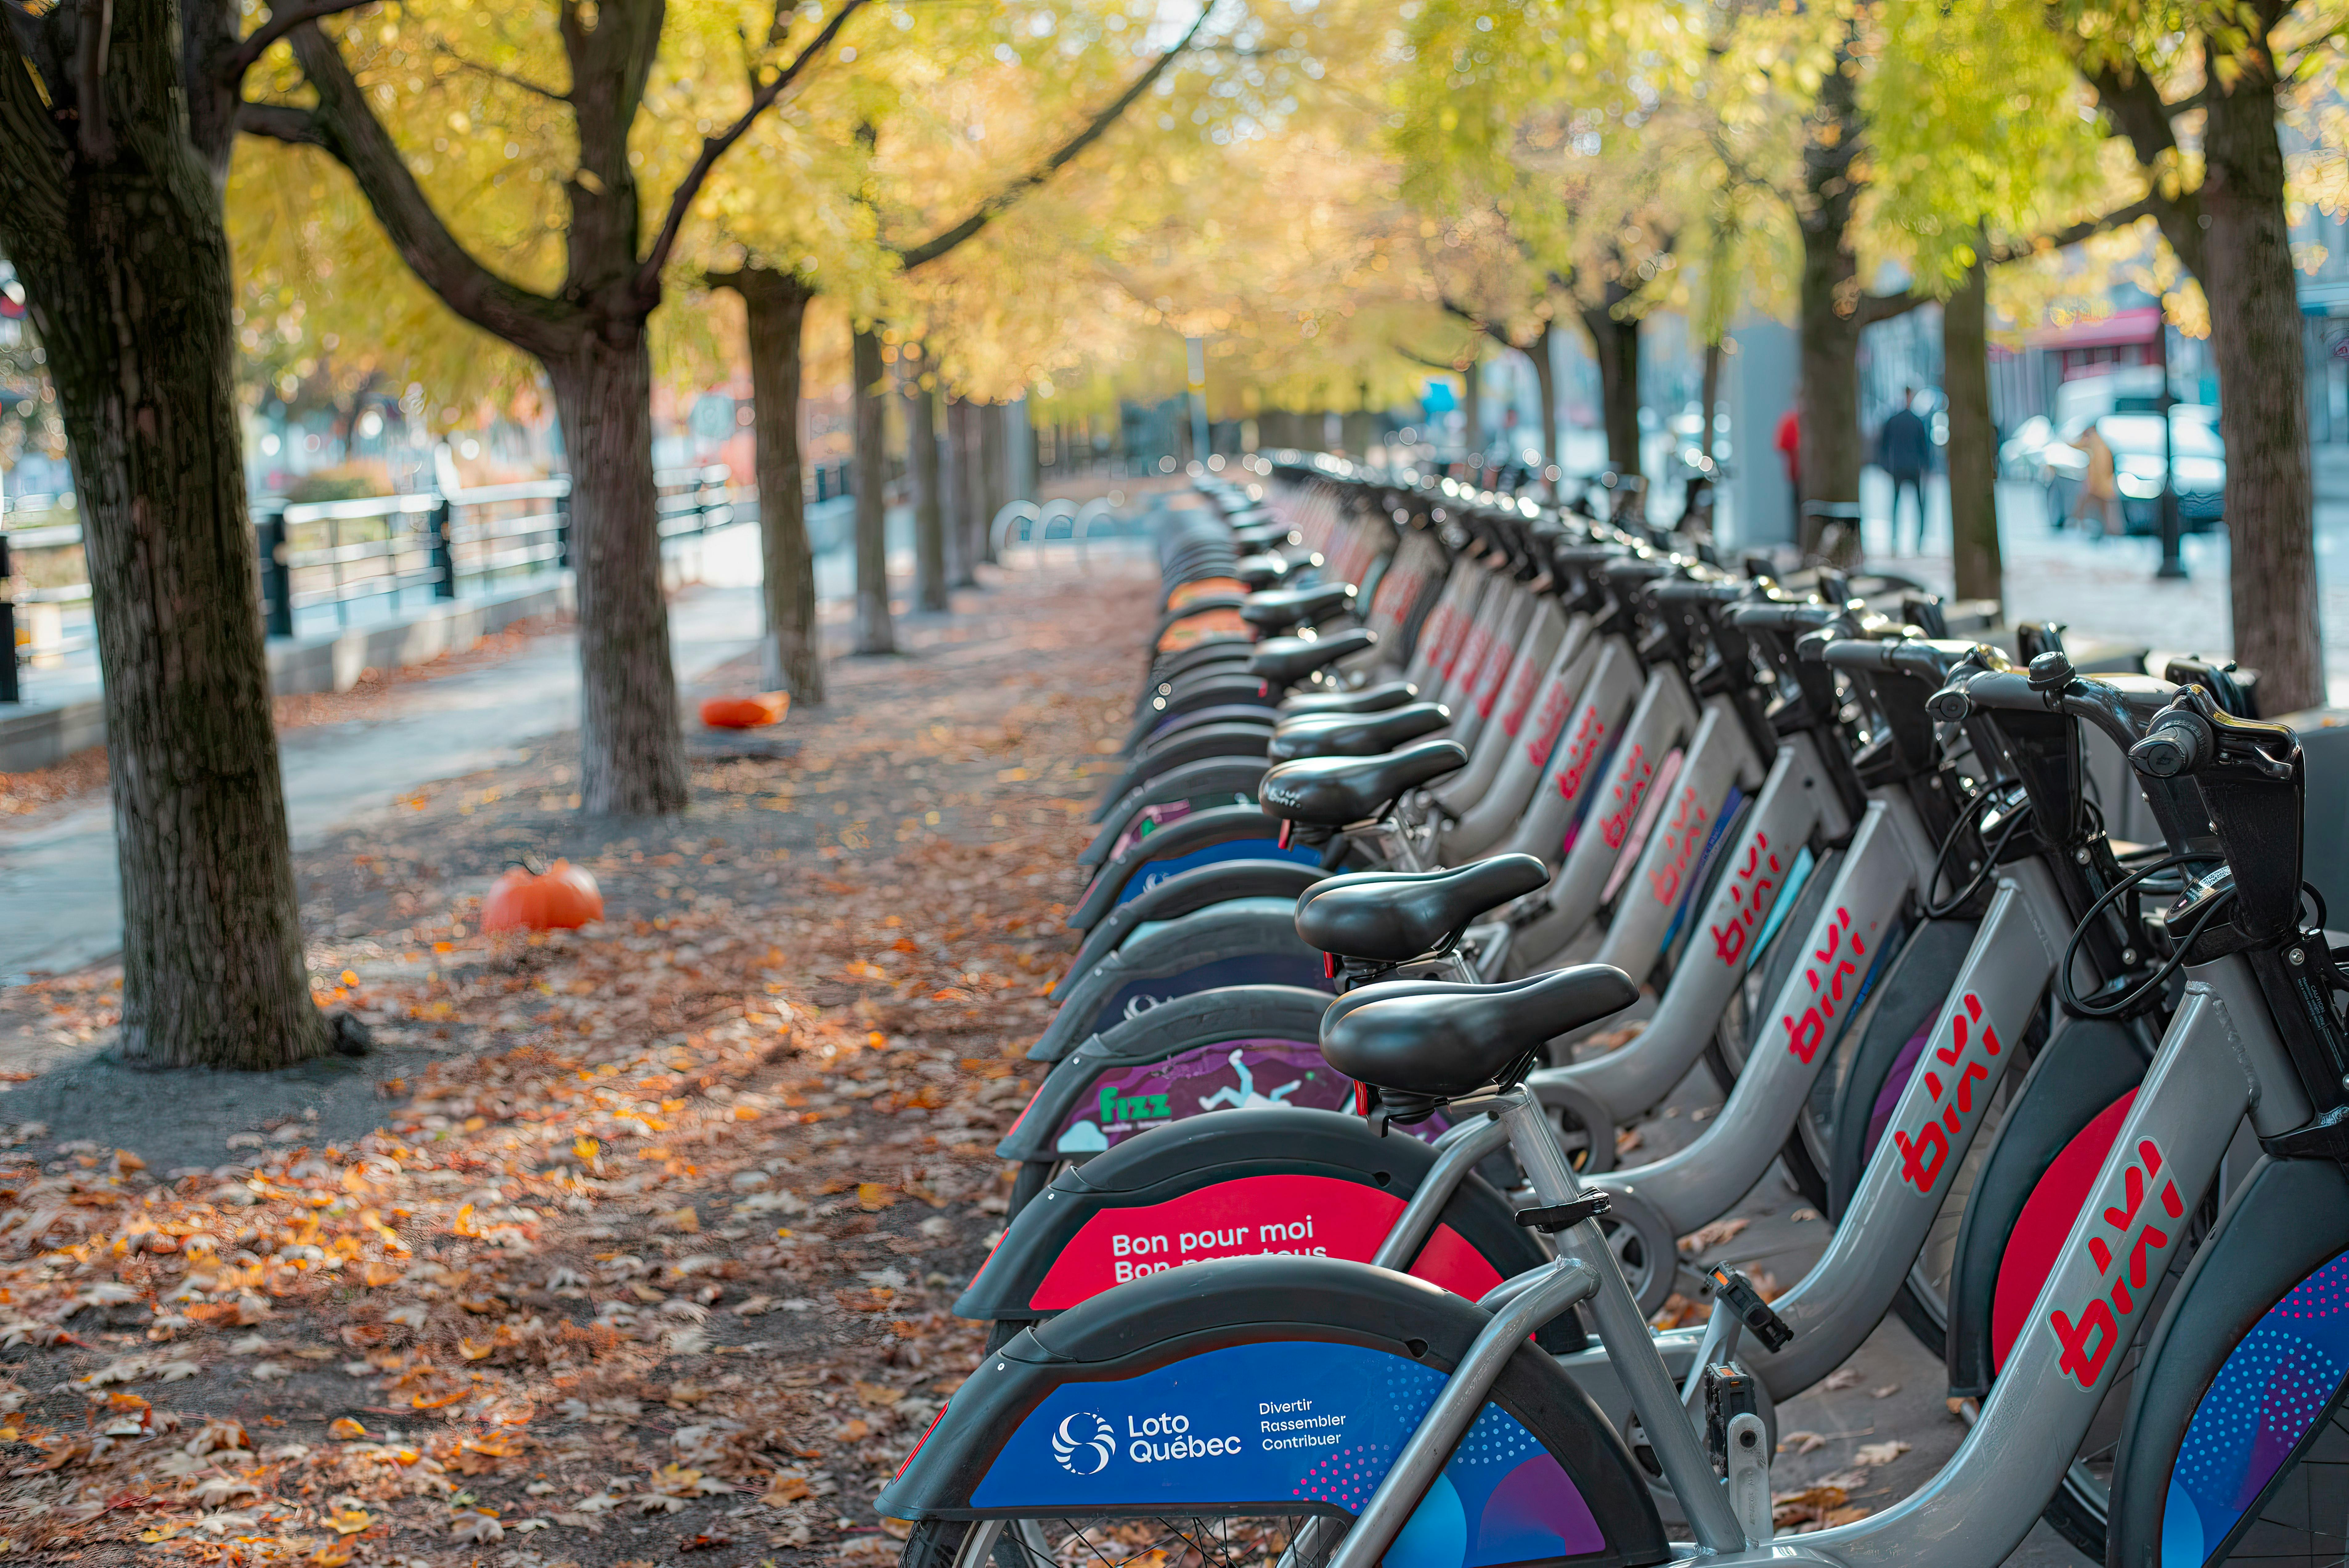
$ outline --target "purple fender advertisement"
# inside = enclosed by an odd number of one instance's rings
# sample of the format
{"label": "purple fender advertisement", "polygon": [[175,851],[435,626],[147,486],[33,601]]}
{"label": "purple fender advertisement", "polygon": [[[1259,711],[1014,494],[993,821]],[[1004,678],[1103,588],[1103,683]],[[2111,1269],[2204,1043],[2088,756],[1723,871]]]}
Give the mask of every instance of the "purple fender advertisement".
{"label": "purple fender advertisement", "polygon": [[1352,1107],[1353,1081],[1330,1068],[1314,1042],[1259,1038],[1213,1043],[1162,1060],[1104,1074],[1060,1129],[1053,1146],[1058,1153],[1081,1156],[1102,1152],[1135,1133],[1171,1121],[1221,1109],[1284,1105],[1335,1110]]}
{"label": "purple fender advertisement", "polygon": [[[978,1509],[1047,1510],[1071,1517],[1131,1509],[1246,1509],[1359,1512],[1445,1380],[1426,1365],[1366,1347],[1317,1341],[1230,1346],[1120,1383],[1073,1383],[1056,1389],[1013,1432],[971,1500]],[[1497,1405],[1487,1404],[1385,1558],[1388,1568],[1480,1568],[1600,1553],[1608,1545],[1581,1494],[1555,1458]]]}
{"label": "purple fender advertisement", "polygon": [[2225,1362],[2199,1406],[2178,1450],[2162,1516],[2161,1568],[2199,1568],[2257,1501],[2314,1423],[2324,1417],[2349,1370],[2349,1253],[2344,1253],[2308,1275],[2264,1315]]}

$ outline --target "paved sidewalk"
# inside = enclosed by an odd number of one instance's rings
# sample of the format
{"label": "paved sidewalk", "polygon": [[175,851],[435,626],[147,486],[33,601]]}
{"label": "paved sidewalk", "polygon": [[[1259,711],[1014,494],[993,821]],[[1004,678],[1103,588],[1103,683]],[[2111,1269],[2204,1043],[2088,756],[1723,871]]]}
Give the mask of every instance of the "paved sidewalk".
{"label": "paved sidewalk", "polygon": [[[2225,654],[2231,652],[2229,542],[2221,531],[2187,536],[2181,552],[2189,574],[2185,582],[2158,581],[2158,541],[2151,538],[2092,539],[2075,528],[2057,532],[2047,524],[2044,493],[2034,485],[2008,482],[1999,486],[2007,619],[2060,621],[2078,634],[2137,642],[2159,651]],[[2317,533],[2321,585],[2320,609],[2332,702],[2349,706],[2349,508],[2319,507]],[[1888,523],[1889,481],[1871,469],[1864,480],[1865,535],[1870,564],[1917,577],[1944,593],[1951,587],[1946,485],[1937,477],[1929,498],[1928,554],[1901,556],[1891,553]]]}

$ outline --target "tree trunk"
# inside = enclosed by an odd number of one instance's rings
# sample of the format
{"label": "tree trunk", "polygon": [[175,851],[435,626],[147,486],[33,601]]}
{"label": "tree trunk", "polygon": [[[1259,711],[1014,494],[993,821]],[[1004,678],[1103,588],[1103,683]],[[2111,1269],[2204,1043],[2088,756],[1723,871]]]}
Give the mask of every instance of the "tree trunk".
{"label": "tree trunk", "polygon": [[2273,64],[2263,45],[2240,56],[2243,68],[2231,91],[2220,90],[2215,72],[2206,96],[2203,294],[2209,301],[2227,472],[2224,502],[2231,545],[2230,586],[2235,658],[2260,675],[2259,705],[2271,716],[2323,704],[2326,693],[2318,612],[2303,344],[2284,200],[2285,167],[2277,134]]}
{"label": "tree trunk", "polygon": [[[1525,351],[1531,363],[1537,381],[1540,428],[1536,444],[1543,468],[1559,466],[1557,445],[1557,404],[1553,345],[1554,324],[1546,320],[1534,344]],[[1544,478],[1543,492],[1554,498],[1558,492],[1558,484]]]}
{"label": "tree trunk", "polygon": [[1958,598],[2002,603],[2002,568],[1996,504],[1997,455],[1995,428],[1992,419],[1987,361],[1986,269],[1978,258],[1961,286],[1942,306],[1944,389],[1949,402],[1947,462],[1952,532],[1955,593]]}
{"label": "tree trunk", "polygon": [[[1804,502],[1857,503],[1862,458],[1857,403],[1860,287],[1849,232],[1857,188],[1853,177],[1862,129],[1852,71],[1857,21],[1849,22],[1833,69],[1823,77],[1813,122],[1804,147],[1805,192],[1796,212],[1804,253],[1798,290],[1800,370],[1799,490]],[[1856,564],[1859,542],[1856,529],[1843,531],[1836,554],[1837,565]],[[1820,530],[1813,521],[1797,518],[1797,536],[1805,556],[1815,555]]]}
{"label": "tree trunk", "polygon": [[26,198],[15,164],[57,155],[26,140],[0,150],[0,242],[21,273],[69,438],[93,593],[122,904],[124,978],[119,1056],[148,1067],[280,1068],[326,1052],[330,1031],[311,999],[269,691],[233,381],[233,275],[218,188],[168,113],[156,121],[120,117],[112,160],[78,160],[61,178],[62,210]]}
{"label": "tree trunk", "polygon": [[764,677],[771,686],[790,691],[795,703],[814,706],[825,701],[825,681],[813,564],[806,529],[802,451],[799,434],[803,317],[812,292],[788,273],[747,268],[723,281],[745,300],[750,365],[753,391],[753,432],[760,510],[766,639]]}
{"label": "tree trunk", "polygon": [[895,654],[895,650],[887,578],[886,539],[885,370],[878,334],[866,326],[854,332],[852,359],[854,472],[855,607],[854,652],[861,655]]}
{"label": "tree trunk", "polygon": [[991,549],[988,535],[990,519],[986,510],[981,456],[980,421],[983,417],[982,406],[968,399],[958,399],[953,407],[950,431],[957,503],[960,510],[964,577],[955,584],[960,587],[977,587],[976,565],[990,558]]}
{"label": "tree trunk", "polygon": [[1580,310],[1600,375],[1602,413],[1609,467],[1619,474],[1635,476],[1642,473],[1639,414],[1641,403],[1640,353],[1640,322],[1636,318],[1619,319],[1611,309],[1611,304]]}
{"label": "tree trunk", "polygon": [[1716,405],[1719,397],[1720,379],[1723,356],[1722,340],[1716,336],[1705,345],[1702,361],[1701,387],[1702,427],[1700,434],[1700,451],[1708,460],[1714,456],[1716,434]]}
{"label": "tree trunk", "polygon": [[1010,501],[1007,434],[1004,407],[991,403],[976,406],[973,412],[978,425],[978,458],[983,498],[980,536],[985,552],[982,558],[991,564],[996,563],[993,521]]}
{"label": "tree trunk", "polygon": [[575,355],[544,360],[571,469],[571,552],[576,579],[578,638],[582,680],[583,810],[596,815],[668,815],[685,810],[689,790],[661,568],[650,416],[651,367],[646,335],[606,333],[587,338]]}
{"label": "tree trunk", "polygon": [[907,434],[909,466],[915,495],[916,607],[924,612],[945,612],[949,608],[946,533],[934,389],[923,384],[917,361],[900,381]]}
{"label": "tree trunk", "polygon": [[965,423],[962,399],[949,396],[943,402],[943,428],[938,444],[940,454],[939,489],[947,581],[950,589],[974,586],[971,567],[973,557],[968,517],[969,512],[965,475],[966,462],[959,436]]}
{"label": "tree trunk", "polygon": [[1461,404],[1464,418],[1463,442],[1464,455],[1472,469],[1481,468],[1485,448],[1482,427],[1480,373],[1480,345],[1471,349],[1469,360],[1463,370],[1463,391]]}

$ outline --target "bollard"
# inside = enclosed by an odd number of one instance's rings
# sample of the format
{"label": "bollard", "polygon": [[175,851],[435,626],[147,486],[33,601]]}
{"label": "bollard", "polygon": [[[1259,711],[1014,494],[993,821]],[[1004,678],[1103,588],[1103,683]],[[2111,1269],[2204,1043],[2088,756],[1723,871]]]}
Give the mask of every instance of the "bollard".
{"label": "bollard", "polygon": [[265,617],[265,632],[268,635],[290,637],[294,634],[292,596],[283,501],[264,501],[255,520]]}
{"label": "bollard", "polygon": [[0,533],[0,702],[15,704],[22,701],[18,667],[15,609],[9,588],[12,573],[8,542],[5,533]]}
{"label": "bollard", "polygon": [[430,535],[429,552],[434,578],[434,596],[439,599],[454,599],[457,595],[457,573],[453,550],[453,503],[442,493],[429,514]]}

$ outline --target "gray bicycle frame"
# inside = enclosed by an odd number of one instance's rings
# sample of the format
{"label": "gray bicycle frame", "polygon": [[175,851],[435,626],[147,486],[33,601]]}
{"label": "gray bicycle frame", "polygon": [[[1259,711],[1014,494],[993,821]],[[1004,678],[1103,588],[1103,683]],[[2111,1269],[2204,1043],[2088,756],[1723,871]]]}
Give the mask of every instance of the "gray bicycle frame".
{"label": "gray bicycle frame", "polygon": [[[1568,809],[1528,812],[1508,848],[1535,853],[1560,867],[1545,893],[1547,911],[1515,932],[1509,973],[1529,973],[1513,953],[1554,954],[1581,932],[1597,912],[1609,880],[1649,790],[1672,748],[1683,745],[1700,722],[1701,713],[1682,670],[1667,666],[1651,671],[1630,719],[1625,723],[1602,781],[1589,800],[1575,843],[1559,861],[1561,839],[1573,810],[1562,798],[1556,804]],[[1576,797],[1594,789],[1586,781]]]}
{"label": "gray bicycle frame", "polygon": [[[1668,1355],[1692,1334],[1655,1336],[1604,1309],[1624,1283],[1593,1222],[1572,1231],[1573,1253],[1600,1276],[1591,1298],[1604,1356],[1641,1422],[1708,1563],[1817,1568],[1992,1568],[2018,1546],[2055,1490],[2126,1357],[2120,1323],[2151,1300],[2150,1284],[2162,1271],[2143,1262],[2181,1235],[2179,1222],[2209,1187],[2244,1114],[2262,1137],[2301,1126],[2313,1114],[2247,964],[2234,954],[2189,968],[2186,994],[2081,1211],[1976,1423],[1941,1473],[1916,1494],[1873,1518],[1786,1542],[1745,1541],[1686,1419],[1662,1420]],[[1935,1095],[1917,1074],[1894,1113],[1894,1131],[1958,1122],[1945,1156],[1901,1213],[1879,1193],[1875,1201],[1920,1236],[1940,1205],[1941,1174],[1955,1171],[1996,1083],[1985,1048],[1979,1020],[1945,1066],[1955,1075],[1981,1061],[1983,1077],[1954,1077]],[[1449,1456],[1449,1445],[1409,1443],[1332,1557],[1328,1568],[1370,1568],[1380,1561]],[[1539,1203],[1572,1202],[1581,1184],[1525,1122],[1538,1114],[1520,1090],[1493,1099],[1511,1147],[1533,1157],[1526,1171]],[[2005,882],[1967,970],[2013,958],[2036,918],[2025,907],[2053,897],[2052,887],[2028,891],[2029,871],[2018,864]],[[1478,1355],[1487,1338],[1522,1344],[1516,1314],[1495,1318],[1464,1359],[1479,1376],[1449,1379],[1422,1424],[1443,1431],[1482,1407],[1499,1367]],[[1837,1309],[1845,1335],[1868,1332],[1883,1307],[1847,1297]],[[1931,1038],[1957,1044],[1956,1019],[1972,1015],[1955,990]],[[1905,1157],[1889,1138],[1871,1160],[1870,1180]],[[1827,1304],[1822,1295],[1797,1308],[1816,1336]],[[1973,1109],[1957,1105],[1959,1081],[1981,1088]],[[1490,1134],[1463,1134],[1462,1154]],[[1588,1353],[1566,1360],[1580,1378]],[[1824,1349],[1805,1358],[1833,1366]],[[2101,1304],[2127,1304],[2116,1317]]]}
{"label": "gray bicycle frame", "polygon": [[1472,770],[1497,696],[1526,649],[1538,639],[1545,610],[1551,623],[1559,621],[1555,604],[1546,596],[1505,576],[1509,590],[1495,631],[1476,670],[1460,684],[1457,700],[1451,704],[1452,723],[1444,733],[1470,753]]}
{"label": "gray bicycle frame", "polygon": [[1767,1171],[1850,1016],[1881,945],[1905,910],[1911,892],[1931,875],[1933,850],[1903,790],[1880,790],[1871,801],[1804,943],[1805,958],[1789,972],[1764,1016],[1770,1019],[1713,1124],[1693,1144],[1663,1160],[1603,1179],[1619,1218],[1671,1248],[1678,1236],[1726,1212]]}
{"label": "gray bicycle frame", "polygon": [[1588,616],[1577,616],[1571,624],[1554,601],[1541,595],[1508,670],[1475,699],[1485,719],[1466,769],[1428,790],[1429,803],[1456,817],[1469,805],[1485,799],[1495,780],[1516,748],[1512,744],[1517,726],[1513,720],[1545,673],[1564,662],[1575,642],[1587,635]]}
{"label": "gray bicycle frame", "polygon": [[1432,805],[1455,820],[1439,822],[1434,830],[1443,857],[1456,863],[1485,853],[1512,830],[1526,810],[1546,772],[1558,738],[1595,669],[1600,645],[1587,614],[1578,612],[1568,619],[1568,629],[1537,687],[1520,712],[1513,703],[1499,730],[1508,737],[1502,763],[1485,788],[1475,792],[1441,788],[1432,793]]}
{"label": "gray bicycle frame", "polygon": [[1476,568],[1485,579],[1485,587],[1470,606],[1460,640],[1443,667],[1441,684],[1433,696],[1458,712],[1464,693],[1472,683],[1492,645],[1516,586],[1506,574],[1480,560]]}
{"label": "gray bicycle frame", "polygon": [[[1547,1103],[1573,1105],[1588,1126],[1593,1112],[1619,1126],[1651,1111],[1693,1068],[1754,957],[1758,939],[1804,846],[1816,839],[1841,841],[1852,827],[1826,774],[1815,738],[1802,733],[1782,742],[1722,876],[1699,916],[1688,947],[1643,1031],[1630,1045],[1590,1060],[1535,1072],[1527,1082]],[[1602,948],[1599,961],[1614,962]]]}
{"label": "gray bicycle frame", "polygon": [[1456,651],[1458,641],[1465,634],[1467,617],[1489,583],[1489,576],[1473,558],[1462,557],[1455,562],[1413,647],[1411,657],[1401,672],[1402,677],[1418,686],[1423,695],[1432,697],[1450,667],[1444,661]]}

